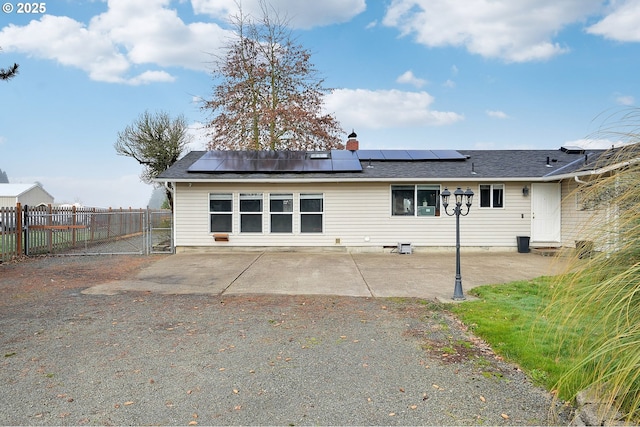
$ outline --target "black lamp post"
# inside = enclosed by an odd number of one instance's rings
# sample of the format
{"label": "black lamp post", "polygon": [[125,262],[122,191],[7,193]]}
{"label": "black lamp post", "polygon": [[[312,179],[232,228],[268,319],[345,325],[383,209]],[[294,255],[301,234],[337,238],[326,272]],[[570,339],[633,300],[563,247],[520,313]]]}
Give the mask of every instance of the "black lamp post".
{"label": "black lamp post", "polygon": [[[449,213],[447,209],[451,193],[446,187],[441,194],[442,202],[445,212],[449,216],[456,216],[456,273],[453,300],[464,300],[465,298],[462,287],[460,263],[460,215],[465,216],[469,213],[474,193],[470,188],[463,192],[459,186],[454,192],[455,200],[455,207],[452,213]],[[466,213],[462,213],[462,208],[463,196],[464,196],[467,209]]]}

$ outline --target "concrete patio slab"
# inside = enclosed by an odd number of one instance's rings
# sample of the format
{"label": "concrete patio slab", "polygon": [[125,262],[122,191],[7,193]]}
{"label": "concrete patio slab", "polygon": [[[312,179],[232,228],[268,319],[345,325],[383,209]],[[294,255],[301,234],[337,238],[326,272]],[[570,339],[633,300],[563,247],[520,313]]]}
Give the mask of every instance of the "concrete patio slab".
{"label": "concrete patio slab", "polygon": [[[89,294],[112,294],[130,291],[155,292],[165,294],[264,294],[335,295],[365,297],[412,297],[447,301],[452,298],[455,278],[455,251],[430,252],[401,255],[393,253],[374,253],[320,252],[265,252],[198,253],[184,253],[163,257],[133,278],[95,285],[82,292]],[[462,252],[461,259],[462,282],[465,293],[474,287],[487,284],[497,284],[561,273],[565,268],[564,258],[546,257],[530,253],[496,252]]]}

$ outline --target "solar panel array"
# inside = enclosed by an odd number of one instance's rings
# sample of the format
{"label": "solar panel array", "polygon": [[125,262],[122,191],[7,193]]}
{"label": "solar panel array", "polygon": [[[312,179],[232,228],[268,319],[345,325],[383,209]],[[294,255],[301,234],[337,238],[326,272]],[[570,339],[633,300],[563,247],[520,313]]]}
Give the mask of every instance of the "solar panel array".
{"label": "solar panel array", "polygon": [[358,150],[357,152],[359,159],[363,161],[367,160],[384,161],[428,161],[451,160],[463,160],[467,157],[454,150]]}
{"label": "solar panel array", "polygon": [[197,173],[247,173],[254,172],[269,173],[292,172],[296,173],[321,172],[358,172],[362,171],[361,161],[425,161],[464,160],[465,156],[453,150],[337,150],[313,152],[301,151],[237,151],[215,150],[206,152],[188,168],[188,172]]}

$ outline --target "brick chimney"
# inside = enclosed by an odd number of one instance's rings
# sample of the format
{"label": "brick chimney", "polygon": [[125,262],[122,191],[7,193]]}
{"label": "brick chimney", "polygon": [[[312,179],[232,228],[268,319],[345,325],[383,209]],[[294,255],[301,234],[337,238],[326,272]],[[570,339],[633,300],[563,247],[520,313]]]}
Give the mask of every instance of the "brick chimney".
{"label": "brick chimney", "polygon": [[355,151],[359,149],[359,143],[357,139],[357,135],[352,129],[352,133],[348,135],[348,139],[346,145],[346,150],[353,151]]}

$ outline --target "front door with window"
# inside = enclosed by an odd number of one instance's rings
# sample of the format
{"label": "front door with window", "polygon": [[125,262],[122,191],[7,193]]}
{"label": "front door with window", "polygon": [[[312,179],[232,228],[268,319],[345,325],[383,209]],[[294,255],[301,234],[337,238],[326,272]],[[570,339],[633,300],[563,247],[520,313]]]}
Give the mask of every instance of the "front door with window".
{"label": "front door with window", "polygon": [[531,193],[531,239],[532,243],[540,243],[549,244],[561,242],[561,192],[559,183],[533,183]]}

